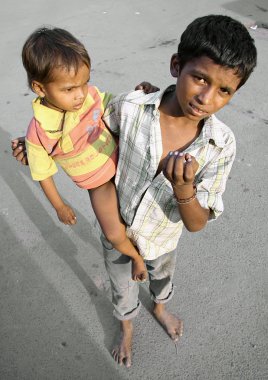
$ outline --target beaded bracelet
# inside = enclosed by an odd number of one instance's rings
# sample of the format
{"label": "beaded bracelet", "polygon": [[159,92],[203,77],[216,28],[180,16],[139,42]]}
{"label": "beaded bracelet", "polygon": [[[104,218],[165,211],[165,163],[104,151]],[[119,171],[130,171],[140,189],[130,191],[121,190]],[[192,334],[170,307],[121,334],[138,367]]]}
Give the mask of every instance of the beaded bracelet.
{"label": "beaded bracelet", "polygon": [[197,190],[195,185],[193,188],[194,189],[194,193],[191,197],[182,199],[179,198],[178,200],[175,196],[175,198],[177,203],[180,204],[187,204],[191,202],[195,199],[196,199]]}

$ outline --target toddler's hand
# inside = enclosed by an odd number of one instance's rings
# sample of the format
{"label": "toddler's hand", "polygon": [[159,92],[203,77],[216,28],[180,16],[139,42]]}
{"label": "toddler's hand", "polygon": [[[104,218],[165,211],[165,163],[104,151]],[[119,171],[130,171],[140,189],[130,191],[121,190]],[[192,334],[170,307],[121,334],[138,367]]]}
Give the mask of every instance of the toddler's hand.
{"label": "toddler's hand", "polygon": [[72,225],[76,224],[76,217],[74,212],[71,207],[65,204],[56,210],[58,217],[60,221],[67,225]]}
{"label": "toddler's hand", "polygon": [[132,279],[135,281],[141,282],[145,282],[147,278],[148,275],[147,270],[142,257],[140,256],[136,257],[138,258],[132,259]]}

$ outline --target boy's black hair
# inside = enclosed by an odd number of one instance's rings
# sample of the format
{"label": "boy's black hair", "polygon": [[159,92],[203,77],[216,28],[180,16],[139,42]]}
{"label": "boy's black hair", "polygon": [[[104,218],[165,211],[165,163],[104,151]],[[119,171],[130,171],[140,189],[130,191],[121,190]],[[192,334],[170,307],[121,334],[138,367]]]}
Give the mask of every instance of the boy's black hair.
{"label": "boy's black hair", "polygon": [[180,42],[178,46],[178,55],[180,63],[180,71],[186,63],[195,58],[200,57],[205,55],[211,59],[217,64],[230,68],[235,68],[237,71],[237,75],[241,78],[240,87],[245,83],[256,65],[257,57],[257,51],[253,39],[244,25],[228,16],[220,15],[209,15],[195,19],[192,23],[190,23],[181,36]]}
{"label": "boy's black hair", "polygon": [[22,59],[23,65],[27,73],[29,87],[31,88],[33,80],[39,81],[41,83],[48,83],[53,81],[53,69],[60,67],[65,67],[68,71],[74,67],[75,73],[83,63],[90,68],[90,58],[83,44],[67,31],[59,28],[54,28],[42,27],[33,32],[28,38],[25,43],[22,50]]}

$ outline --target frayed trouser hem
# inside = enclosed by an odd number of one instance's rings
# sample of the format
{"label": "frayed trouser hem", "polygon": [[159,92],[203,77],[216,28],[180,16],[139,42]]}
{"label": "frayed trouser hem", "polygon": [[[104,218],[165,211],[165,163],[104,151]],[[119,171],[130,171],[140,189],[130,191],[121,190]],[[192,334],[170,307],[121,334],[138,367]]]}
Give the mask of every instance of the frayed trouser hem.
{"label": "frayed trouser hem", "polygon": [[156,298],[152,292],[151,290],[151,298],[155,303],[160,304],[164,304],[170,301],[172,298],[174,294],[174,286],[172,283],[172,288],[169,294],[166,298],[162,299],[160,299]]}
{"label": "frayed trouser hem", "polygon": [[128,313],[124,315],[121,315],[118,311],[114,309],[113,313],[114,317],[121,321],[128,320],[135,318],[138,314],[141,307],[141,304],[139,300],[136,308]]}

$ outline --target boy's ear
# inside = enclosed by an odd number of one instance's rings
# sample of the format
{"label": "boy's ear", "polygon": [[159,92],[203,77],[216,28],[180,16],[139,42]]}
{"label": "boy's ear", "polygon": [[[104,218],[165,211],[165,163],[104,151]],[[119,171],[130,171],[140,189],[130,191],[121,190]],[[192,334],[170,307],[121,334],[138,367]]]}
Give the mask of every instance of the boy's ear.
{"label": "boy's ear", "polygon": [[178,77],[179,75],[179,58],[177,53],[175,54],[173,54],[171,58],[170,65],[170,72],[173,77]]}
{"label": "boy's ear", "polygon": [[41,97],[45,97],[45,94],[43,86],[40,82],[34,80],[31,85],[32,89],[37,95]]}

